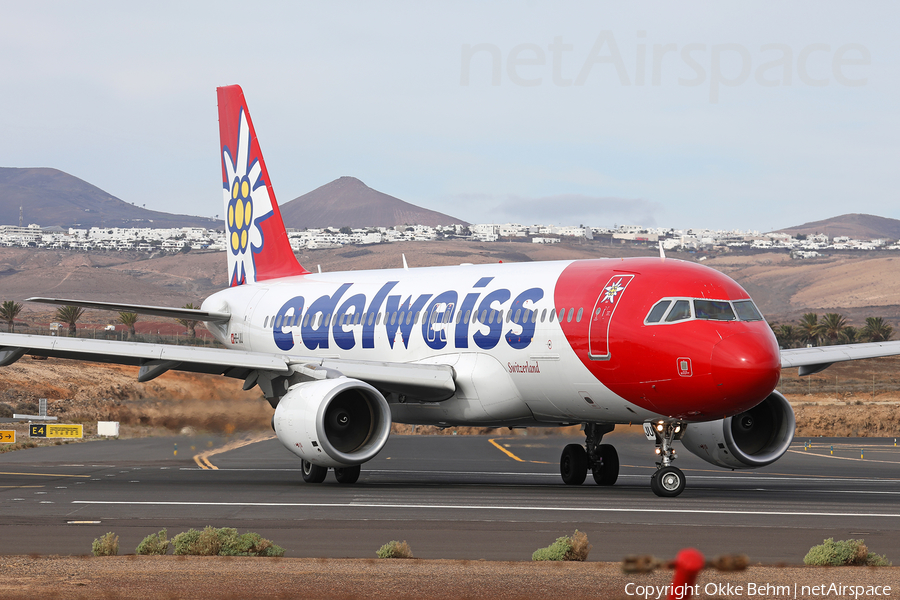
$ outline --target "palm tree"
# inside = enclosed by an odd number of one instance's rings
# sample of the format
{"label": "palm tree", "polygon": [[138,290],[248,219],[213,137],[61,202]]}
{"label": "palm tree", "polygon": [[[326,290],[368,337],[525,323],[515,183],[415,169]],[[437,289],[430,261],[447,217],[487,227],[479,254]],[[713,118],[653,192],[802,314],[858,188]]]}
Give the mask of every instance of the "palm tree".
{"label": "palm tree", "polygon": [[783,324],[775,328],[773,326],[773,330],[780,347],[783,348],[793,348],[796,341],[797,333],[792,325]]}
{"label": "palm tree", "polygon": [[135,328],[135,324],[138,319],[138,314],[131,312],[120,312],[118,320],[123,324],[129,328],[129,338],[130,338],[136,335]]}
{"label": "palm tree", "polygon": [[[185,319],[177,319],[176,321],[180,324],[186,327],[191,338],[196,338],[196,326],[201,322],[197,320]],[[195,306],[191,303],[188,303],[181,308],[192,309],[199,309],[199,306]]]}
{"label": "palm tree", "polygon": [[826,313],[820,325],[821,337],[833,344],[837,343],[841,340],[845,330],[848,326],[844,317],[837,313]]}
{"label": "palm tree", "polygon": [[878,342],[890,340],[893,332],[893,328],[885,322],[883,317],[867,317],[865,326],[861,332],[863,339],[872,342]]}
{"label": "palm tree", "polygon": [[818,321],[817,313],[805,313],[799,322],[797,336],[798,340],[805,345],[816,345],[820,336],[820,327]]}
{"label": "palm tree", "polygon": [[14,332],[15,319],[22,310],[22,304],[11,301],[4,301],[0,307],[0,319],[6,321],[7,325],[7,329],[10,334]]}
{"label": "palm tree", "polygon": [[842,343],[851,344],[859,343],[861,340],[861,331],[854,327],[847,325],[841,333],[840,340]]}
{"label": "palm tree", "polygon": [[80,319],[84,312],[84,309],[76,306],[66,305],[57,309],[56,315],[56,319],[67,324],[69,337],[76,337],[76,323],[78,319]]}

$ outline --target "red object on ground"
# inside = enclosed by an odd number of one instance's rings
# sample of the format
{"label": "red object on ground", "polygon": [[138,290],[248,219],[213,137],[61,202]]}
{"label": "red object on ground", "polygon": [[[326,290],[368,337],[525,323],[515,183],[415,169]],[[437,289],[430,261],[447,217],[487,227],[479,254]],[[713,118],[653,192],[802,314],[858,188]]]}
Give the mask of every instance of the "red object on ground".
{"label": "red object on ground", "polygon": [[705,560],[703,555],[698,550],[691,548],[686,548],[679,552],[674,562],[675,570],[668,598],[668,600],[690,600],[698,574],[705,566]]}

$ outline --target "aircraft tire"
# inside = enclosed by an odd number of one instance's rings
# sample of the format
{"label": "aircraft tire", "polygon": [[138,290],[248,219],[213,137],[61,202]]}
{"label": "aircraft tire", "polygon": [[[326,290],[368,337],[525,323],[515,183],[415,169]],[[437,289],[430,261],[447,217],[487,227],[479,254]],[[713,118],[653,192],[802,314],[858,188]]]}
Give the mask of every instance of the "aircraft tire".
{"label": "aircraft tire", "polygon": [[361,468],[360,464],[355,466],[334,469],[335,476],[338,483],[345,484],[353,484],[357,482],[360,476]]}
{"label": "aircraft tire", "polygon": [[591,470],[593,478],[597,485],[606,486],[610,486],[615,484],[617,480],[619,472],[619,460],[616,448],[609,444],[601,444],[598,448],[600,460],[591,465]]}
{"label": "aircraft tire", "polygon": [[660,468],[651,479],[651,489],[658,497],[675,497],[681,494],[684,490],[686,481],[683,472],[679,469],[672,466]]}
{"label": "aircraft tire", "polygon": [[588,467],[588,459],[586,451],[583,446],[576,444],[569,444],[563,449],[560,461],[560,471],[563,481],[568,485],[580,485],[585,481]]}
{"label": "aircraft tire", "polygon": [[305,460],[301,460],[301,472],[304,482],[309,483],[322,483],[327,476],[328,468],[316,465],[315,465]]}

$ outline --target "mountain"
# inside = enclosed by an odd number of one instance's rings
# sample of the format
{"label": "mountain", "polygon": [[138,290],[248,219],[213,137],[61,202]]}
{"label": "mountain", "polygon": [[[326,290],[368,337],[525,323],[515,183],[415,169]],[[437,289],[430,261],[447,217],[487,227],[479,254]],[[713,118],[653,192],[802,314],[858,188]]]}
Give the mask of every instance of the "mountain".
{"label": "mountain", "polygon": [[223,223],[214,219],[185,215],[177,215],[149,210],[130,204],[78,178],[53,168],[0,168],[0,224],[19,225],[19,207],[23,207],[24,225],[35,223],[45,227],[53,226],[70,227],[140,227],[163,228],[194,227],[221,228]]}
{"label": "mountain", "polygon": [[436,225],[469,224],[461,219],[419,207],[373,189],[354,177],[344,176],[279,206],[286,227],[299,229],[348,226],[357,228],[371,226],[389,227],[406,224]]}
{"label": "mountain", "polygon": [[824,233],[830,237],[845,236],[856,239],[883,239],[896,240],[900,239],[900,220],[870,215],[853,213],[783,229],[778,231],[792,235]]}

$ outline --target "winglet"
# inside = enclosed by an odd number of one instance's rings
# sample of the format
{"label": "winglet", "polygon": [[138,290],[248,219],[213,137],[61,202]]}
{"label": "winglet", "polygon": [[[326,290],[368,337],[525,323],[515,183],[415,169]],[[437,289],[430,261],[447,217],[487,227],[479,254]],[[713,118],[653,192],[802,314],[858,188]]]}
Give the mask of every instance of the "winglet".
{"label": "winglet", "polygon": [[226,226],[229,284],[232,286],[309,273],[298,262],[292,251],[242,90],[238,85],[217,88],[220,137],[220,153]]}

